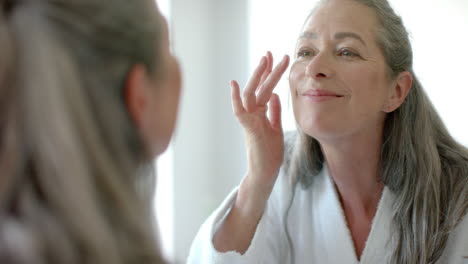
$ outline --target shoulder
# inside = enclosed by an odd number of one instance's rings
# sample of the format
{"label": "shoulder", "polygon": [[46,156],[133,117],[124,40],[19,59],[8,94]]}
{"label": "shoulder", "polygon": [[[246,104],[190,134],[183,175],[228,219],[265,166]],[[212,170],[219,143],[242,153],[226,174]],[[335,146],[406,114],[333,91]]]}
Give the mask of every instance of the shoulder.
{"label": "shoulder", "polygon": [[283,168],[288,168],[296,143],[297,145],[298,136],[298,132],[296,131],[286,131],[284,135],[284,155]]}
{"label": "shoulder", "polygon": [[[440,263],[468,263],[468,214],[466,214],[463,219],[453,231],[451,231],[447,245],[441,258]],[[461,259],[466,262],[460,262]]]}
{"label": "shoulder", "polygon": [[289,131],[284,133],[284,157],[282,166],[281,166],[277,180],[276,180],[274,188],[270,198],[276,202],[280,202],[283,201],[291,195],[294,187],[293,181],[289,174],[289,164],[294,147],[297,136],[297,131]]}
{"label": "shoulder", "polygon": [[457,228],[455,229],[456,235],[460,239],[457,239],[460,244],[462,247],[463,248],[462,252],[468,259],[468,212],[464,217],[464,218]]}
{"label": "shoulder", "polygon": [[8,219],[2,218],[0,226],[0,263],[20,264],[43,263],[41,257],[39,248],[40,248],[36,238],[31,234],[35,233],[24,225],[12,219]]}
{"label": "shoulder", "polygon": [[293,131],[286,131],[284,134],[284,138],[285,146],[292,146],[295,141],[298,135],[298,132],[295,130],[291,130]]}
{"label": "shoulder", "polygon": [[287,207],[294,195],[294,184],[291,179],[286,170],[282,167],[279,172],[279,174],[271,194],[268,201],[268,207],[269,207],[278,213],[282,212]]}
{"label": "shoulder", "polygon": [[[324,189],[327,177],[327,173],[326,166],[323,167],[319,174],[309,178],[311,179],[307,186],[301,183],[298,178],[291,174],[290,166],[291,159],[295,158],[297,145],[299,143],[300,137],[297,131],[289,131],[284,133],[284,159],[272,192],[269,199],[269,205],[273,210],[284,213],[293,203],[294,199],[294,205],[299,205],[307,202],[310,197],[310,193],[317,189]],[[300,174],[311,174],[311,172],[301,168]],[[297,200],[301,201],[299,204]]]}
{"label": "shoulder", "polygon": [[[283,163],[281,167],[273,189],[268,201],[268,209],[276,214],[282,214],[291,201],[294,196],[294,191],[295,185],[288,171],[290,158],[292,152],[294,147],[297,136],[297,131],[289,131],[284,133],[284,156]],[[274,216],[277,217],[278,215]]]}

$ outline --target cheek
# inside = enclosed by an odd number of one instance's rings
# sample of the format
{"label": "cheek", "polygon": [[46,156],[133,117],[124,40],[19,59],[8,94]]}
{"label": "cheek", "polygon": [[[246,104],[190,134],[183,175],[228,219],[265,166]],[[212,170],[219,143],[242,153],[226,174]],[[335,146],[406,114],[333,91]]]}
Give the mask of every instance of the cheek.
{"label": "cheek", "polygon": [[369,105],[373,105],[377,106],[382,104],[386,96],[385,80],[382,75],[377,71],[366,68],[362,69],[345,73],[346,87],[349,91],[351,95],[351,102],[362,106]]}
{"label": "cheek", "polygon": [[179,106],[181,90],[181,72],[180,67],[176,60],[172,58],[171,67],[171,72],[169,73],[170,79],[166,87],[167,91],[167,107],[165,111],[167,111],[168,118],[168,129],[169,137],[171,136],[174,130]]}
{"label": "cheek", "polygon": [[292,105],[293,114],[296,121],[299,126],[304,131],[309,134],[313,134],[311,127],[312,127],[317,123],[316,119],[320,110],[315,108],[310,104],[305,103],[298,95],[302,91],[307,88],[308,82],[307,84],[308,78],[305,73],[305,68],[306,66],[300,63],[295,63],[291,68],[289,76],[289,82]]}
{"label": "cheek", "polygon": [[173,68],[171,76],[173,76],[173,78],[170,89],[171,89],[173,93],[174,111],[173,116],[174,120],[177,116],[179,103],[180,101],[180,96],[182,87],[182,83],[181,70],[177,60],[173,59]]}
{"label": "cheek", "polygon": [[166,74],[167,78],[162,85],[156,88],[157,91],[155,101],[154,109],[152,114],[153,122],[152,130],[153,142],[155,149],[155,154],[157,155],[163,152],[167,147],[171,139],[174,132],[178,112],[181,89],[181,74],[180,69],[176,61],[168,63],[170,65]]}
{"label": "cheek", "polygon": [[305,80],[305,71],[304,66],[298,63],[294,63],[291,68],[289,75],[289,84],[291,95],[294,103],[294,101],[300,88]]}
{"label": "cheek", "polygon": [[182,74],[180,65],[177,60],[176,62],[175,60],[174,65],[175,63],[176,80],[176,84],[178,93],[178,97],[179,97],[182,87]]}
{"label": "cheek", "polygon": [[362,68],[357,75],[358,70],[353,74],[347,75],[346,81],[347,87],[350,91],[350,95],[348,105],[343,112],[346,122],[350,128],[356,128],[356,129],[369,126],[374,126],[382,121],[383,110],[386,103],[387,93],[386,80],[382,74],[375,70],[364,68]]}
{"label": "cheek", "polygon": [[297,115],[297,103],[298,105],[297,98],[298,90],[301,85],[301,83],[304,79],[304,72],[299,65],[295,64],[291,67],[291,69],[289,75],[289,85],[294,115],[297,121],[298,116]]}

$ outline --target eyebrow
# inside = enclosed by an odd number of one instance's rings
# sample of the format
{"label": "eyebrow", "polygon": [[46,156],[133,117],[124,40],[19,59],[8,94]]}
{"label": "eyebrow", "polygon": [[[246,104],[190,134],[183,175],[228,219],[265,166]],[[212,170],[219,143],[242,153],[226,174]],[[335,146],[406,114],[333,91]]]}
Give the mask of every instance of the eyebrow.
{"label": "eyebrow", "polygon": [[366,46],[366,44],[362,38],[357,33],[349,32],[339,32],[335,34],[335,39],[353,38],[358,40],[359,41],[365,46]]}
{"label": "eyebrow", "polygon": [[[359,34],[352,32],[337,32],[334,36],[335,39],[338,39],[353,38],[359,41],[364,45],[367,46],[366,44]],[[301,39],[317,39],[318,37],[316,33],[314,33],[306,31],[307,32],[303,32],[299,37]]]}
{"label": "eyebrow", "polygon": [[317,39],[317,34],[311,32],[305,31],[307,32],[304,32],[298,37],[302,39],[304,38],[311,39]]}

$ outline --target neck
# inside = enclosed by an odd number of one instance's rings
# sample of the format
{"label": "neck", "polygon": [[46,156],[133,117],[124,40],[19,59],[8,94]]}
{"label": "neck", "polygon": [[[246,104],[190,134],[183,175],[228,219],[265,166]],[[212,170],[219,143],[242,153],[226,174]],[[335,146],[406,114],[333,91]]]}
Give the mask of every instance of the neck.
{"label": "neck", "polygon": [[343,208],[357,214],[364,215],[371,218],[374,216],[377,206],[383,191],[384,186],[380,179],[381,171],[381,150],[382,140],[381,133],[372,133],[337,142],[331,143],[321,142],[321,146],[327,163],[328,169],[337,189]]}

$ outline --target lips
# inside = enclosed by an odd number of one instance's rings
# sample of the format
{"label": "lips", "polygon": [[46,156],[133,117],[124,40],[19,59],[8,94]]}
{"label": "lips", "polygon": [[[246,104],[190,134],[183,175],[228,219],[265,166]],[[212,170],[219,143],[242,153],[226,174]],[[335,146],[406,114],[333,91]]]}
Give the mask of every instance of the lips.
{"label": "lips", "polygon": [[301,94],[303,96],[310,100],[315,101],[324,101],[339,98],[343,97],[343,95],[338,94],[331,91],[320,89],[310,89]]}

